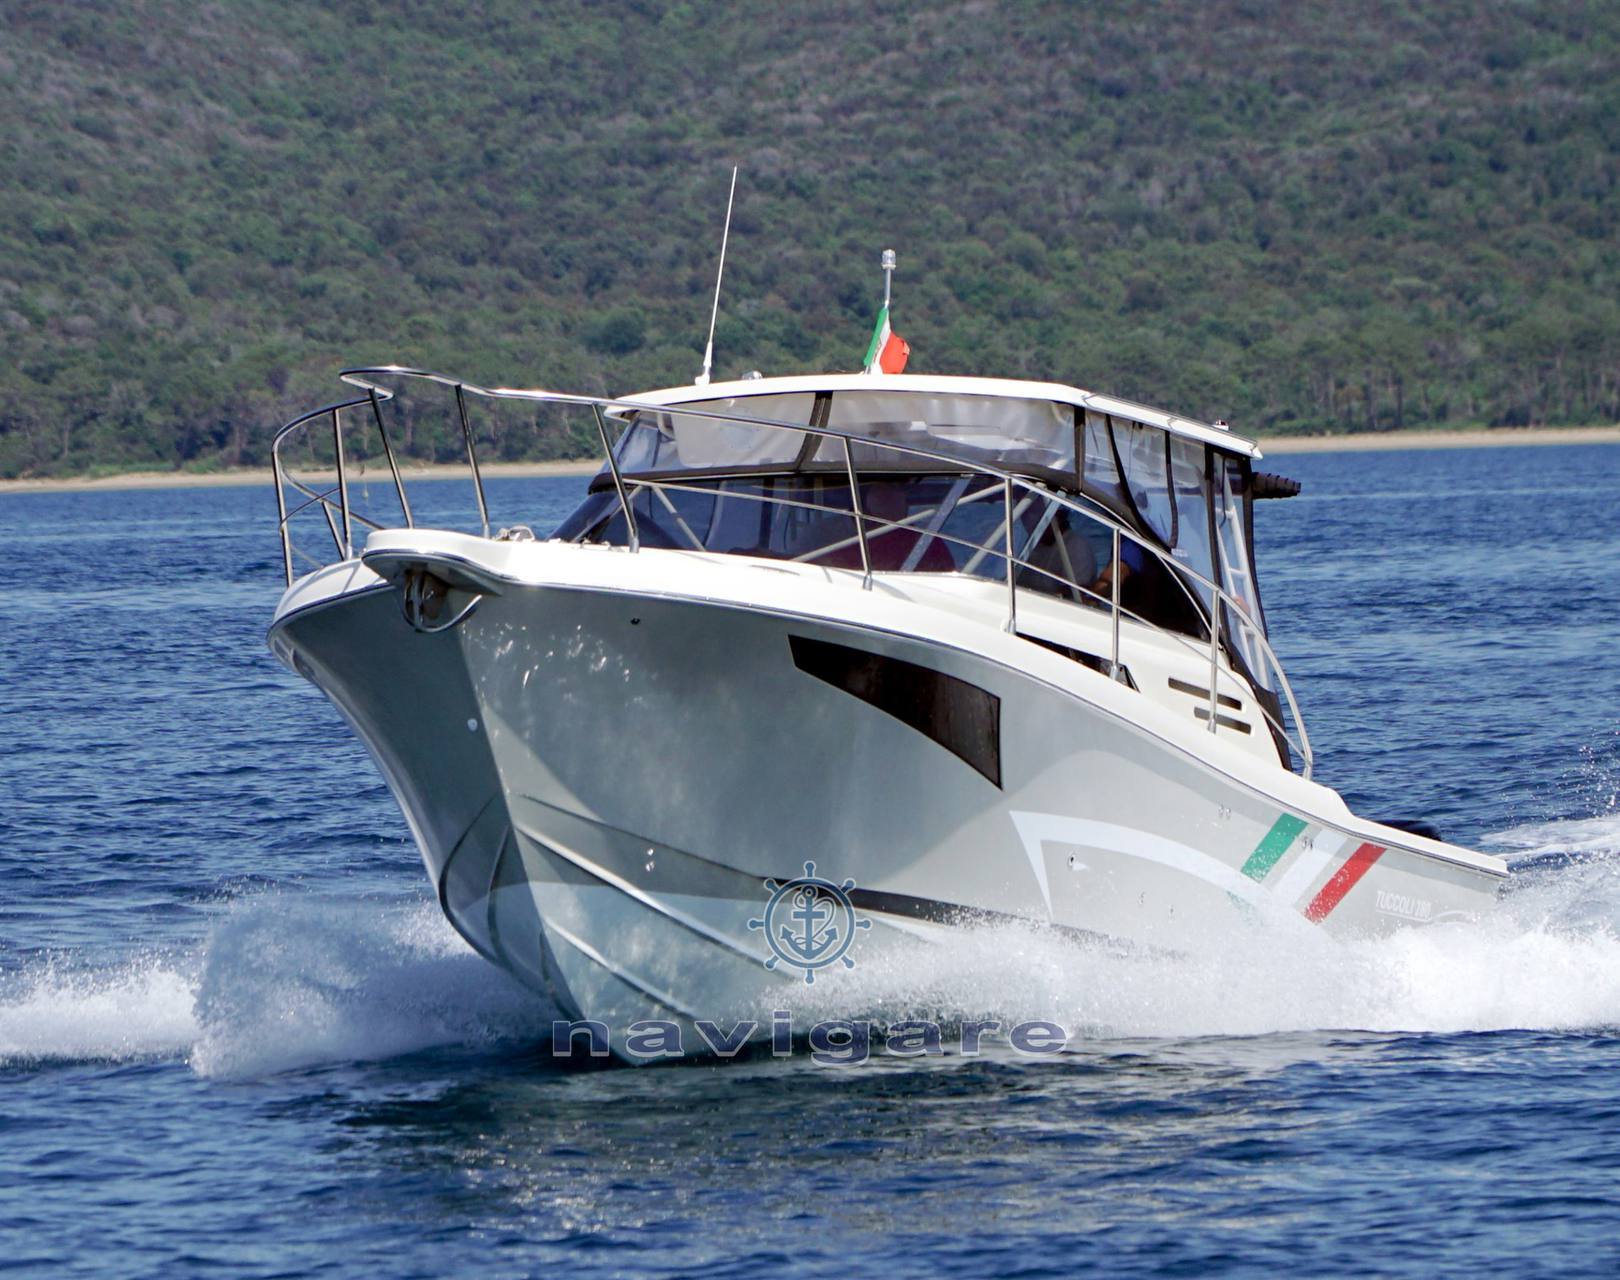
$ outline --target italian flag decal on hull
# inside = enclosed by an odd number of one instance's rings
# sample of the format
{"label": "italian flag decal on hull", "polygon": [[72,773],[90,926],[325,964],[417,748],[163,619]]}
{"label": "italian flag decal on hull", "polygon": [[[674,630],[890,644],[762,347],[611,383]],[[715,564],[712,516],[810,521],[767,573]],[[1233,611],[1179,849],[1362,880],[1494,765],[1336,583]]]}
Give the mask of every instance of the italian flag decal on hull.
{"label": "italian flag decal on hull", "polygon": [[[1333,911],[1385,852],[1385,848],[1371,843],[1361,843],[1337,868],[1322,887],[1302,909],[1306,919],[1319,923]],[[1341,856],[1349,843],[1324,830],[1319,838],[1323,848],[1314,841],[1304,849],[1296,862],[1276,884],[1278,894],[1288,900],[1297,898],[1325,868]],[[1263,882],[1308,826],[1303,820],[1286,813],[1279,817],[1241,868],[1242,874],[1258,883]]]}

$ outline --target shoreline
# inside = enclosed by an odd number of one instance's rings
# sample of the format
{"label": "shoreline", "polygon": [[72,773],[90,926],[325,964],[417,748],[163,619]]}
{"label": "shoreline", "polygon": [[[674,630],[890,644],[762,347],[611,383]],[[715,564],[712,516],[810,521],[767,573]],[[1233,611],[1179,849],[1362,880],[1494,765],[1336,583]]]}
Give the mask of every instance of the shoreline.
{"label": "shoreline", "polygon": [[[242,468],[215,472],[130,472],[98,477],[55,477],[0,480],[0,494],[28,492],[68,492],[243,487],[271,487],[274,473],[268,468]],[[598,460],[554,461],[480,464],[483,479],[593,475],[603,464]],[[468,480],[469,472],[465,465],[454,465],[401,469],[401,477],[408,483],[419,481]],[[387,470],[374,468],[366,474],[386,478]]]}
{"label": "shoreline", "polygon": [[1620,424],[1615,426],[1422,429],[1381,432],[1356,432],[1331,435],[1261,437],[1258,441],[1263,455],[1329,452],[1351,452],[1564,445],[1591,443],[1620,444]]}
{"label": "shoreline", "polygon": [[[1347,433],[1334,435],[1261,437],[1258,442],[1264,456],[1310,453],[1390,451],[1562,445],[1595,443],[1620,444],[1620,425],[1606,426],[1540,428],[1480,428]],[[38,493],[271,486],[273,476],[267,467],[212,472],[131,472],[98,477],[61,477],[0,479],[0,495],[31,492]],[[593,475],[601,466],[600,460],[587,459],[543,462],[490,463],[480,466],[486,479]],[[468,473],[464,465],[406,469],[402,474],[406,481],[466,480]]]}

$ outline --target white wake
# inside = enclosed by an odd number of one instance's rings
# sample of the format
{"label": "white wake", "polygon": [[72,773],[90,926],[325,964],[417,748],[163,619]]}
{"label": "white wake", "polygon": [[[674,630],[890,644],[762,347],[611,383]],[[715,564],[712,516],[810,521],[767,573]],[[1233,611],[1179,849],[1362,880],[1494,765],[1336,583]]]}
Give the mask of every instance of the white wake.
{"label": "white wake", "polygon": [[242,1078],[328,1063],[380,1059],[440,1046],[471,1046],[539,1036],[549,1031],[552,1009],[466,947],[432,904],[400,906],[272,893],[232,902],[196,954],[143,956],[102,969],[71,969],[59,961],[0,977],[0,1064],[30,1061],[184,1059],[203,1076]]}
{"label": "white wake", "polygon": [[[1096,1037],[1187,1037],[1319,1030],[1434,1031],[1620,1028],[1620,813],[1607,817],[1523,827],[1491,837],[1523,868],[1496,911],[1480,921],[1411,929],[1378,941],[1341,943],[1316,930],[1234,932],[1193,956],[1123,954],[1019,927],[970,928],[943,945],[862,963],[839,980],[783,994],[797,1026],[819,1017],[1042,1019]],[[84,967],[57,958],[0,975],[0,1066],[57,1061],[183,1060],[205,1077],[246,1078],[330,1063],[383,1059],[436,1047],[537,1043],[548,1034],[553,1010],[467,948],[431,904],[393,905],[268,892],[229,903],[204,944],[189,954],[136,954],[113,966]]]}

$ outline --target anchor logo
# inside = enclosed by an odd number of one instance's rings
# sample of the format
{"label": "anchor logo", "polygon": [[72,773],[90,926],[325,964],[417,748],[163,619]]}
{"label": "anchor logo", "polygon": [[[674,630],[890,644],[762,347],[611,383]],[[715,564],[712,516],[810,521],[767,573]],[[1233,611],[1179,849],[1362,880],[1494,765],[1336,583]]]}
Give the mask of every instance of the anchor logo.
{"label": "anchor logo", "polygon": [[805,984],[813,984],[817,971],[839,963],[845,968],[854,968],[854,961],[848,954],[856,931],[870,929],[871,921],[857,916],[849,894],[856,886],[854,880],[846,878],[841,886],[816,875],[814,861],[805,861],[803,875],[780,883],[773,878],[763,881],[771,895],[763,917],[747,921],[750,931],[762,931],[773,954],[764,960],[765,968],[774,971],[780,963],[803,970]]}

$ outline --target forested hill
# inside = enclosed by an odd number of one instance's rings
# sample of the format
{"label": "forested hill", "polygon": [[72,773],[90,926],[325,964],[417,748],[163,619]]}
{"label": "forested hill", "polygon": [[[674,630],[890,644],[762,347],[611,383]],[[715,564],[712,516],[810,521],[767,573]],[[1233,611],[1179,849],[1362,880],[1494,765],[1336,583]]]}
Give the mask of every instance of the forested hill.
{"label": "forested hill", "polygon": [[[1561,2],[1332,3],[1327,0],[1169,0],[1083,5],[804,0],[792,5],[502,0],[0,0],[0,474],[263,461],[272,427],[296,410],[332,399],[343,364],[391,360],[451,370],[474,379],[608,392],[689,381],[699,365],[730,164],[743,166],[717,343],[717,375],[855,367],[880,297],[879,249],[899,250],[894,317],[920,371],[1053,377],[1269,432],[1473,423],[1583,422],[1620,419],[1620,6]],[[550,436],[543,450],[578,453],[579,442]]]}

